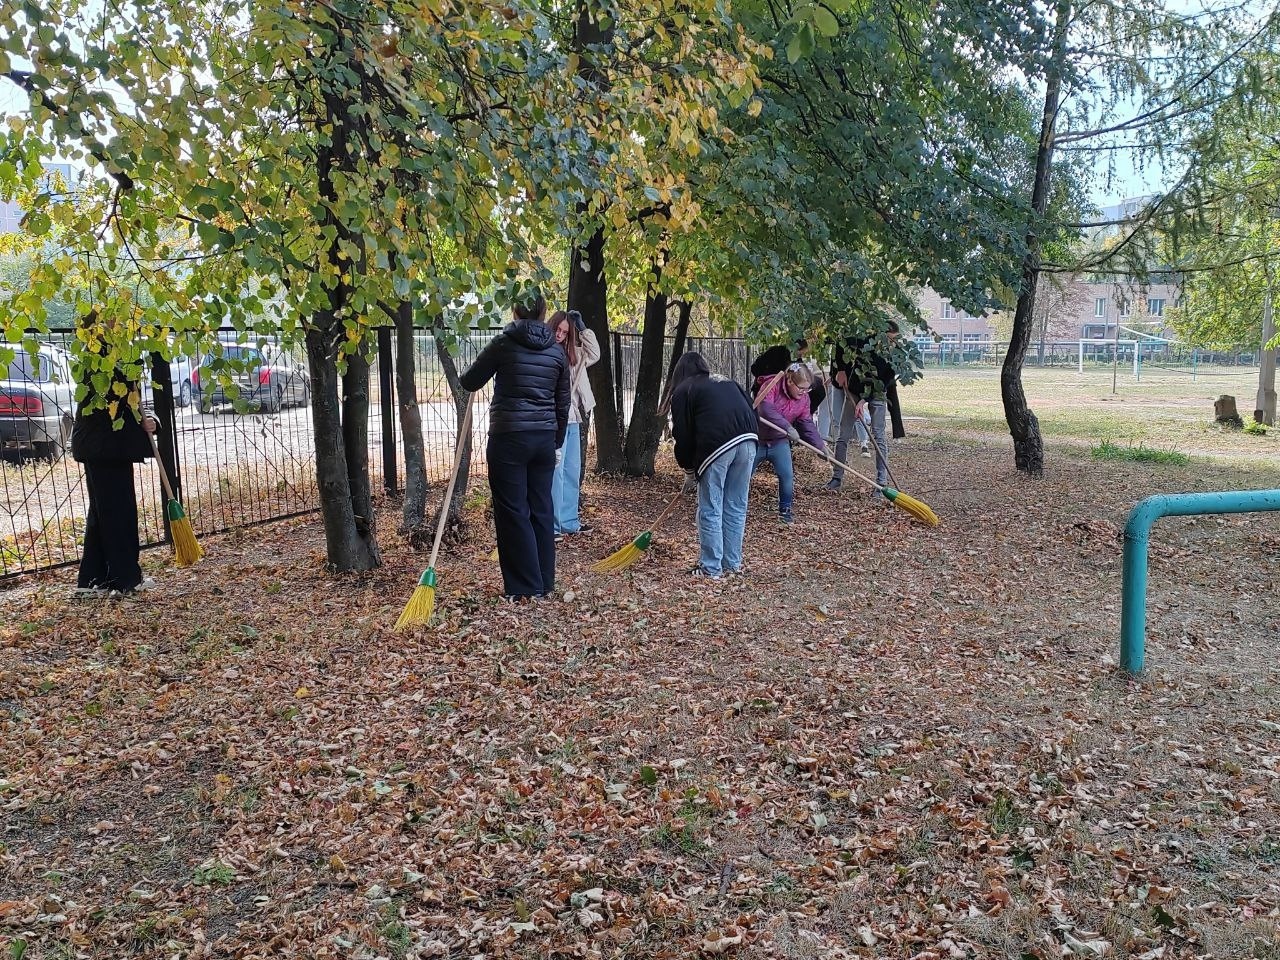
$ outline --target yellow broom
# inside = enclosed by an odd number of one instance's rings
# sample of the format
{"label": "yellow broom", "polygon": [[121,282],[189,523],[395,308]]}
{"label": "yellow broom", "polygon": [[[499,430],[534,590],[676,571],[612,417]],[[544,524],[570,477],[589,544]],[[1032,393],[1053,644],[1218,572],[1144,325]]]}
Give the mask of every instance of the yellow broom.
{"label": "yellow broom", "polygon": [[[834,457],[802,440],[796,440],[795,442],[815,453],[834,466],[837,466],[856,476],[882,493],[892,504],[926,525],[935,526],[939,525],[940,521],[936,513],[925,503],[897,489],[880,484],[842,463]],[[783,429],[770,421],[761,418],[761,423],[767,423],[779,433],[786,433]]]}
{"label": "yellow broom", "polygon": [[407,604],[394,625],[396,632],[408,627],[424,625],[429,622],[434,611],[437,580],[435,565],[440,548],[452,498],[460,468],[466,441],[469,436],[472,416],[472,398],[468,397],[466,410],[459,431],[452,473],[443,498],[428,567],[423,573]]}
{"label": "yellow broom", "polygon": [[678,491],[663,511],[650,527],[639,535],[630,543],[592,565],[592,570],[599,573],[614,572],[625,569],[639,560],[651,545],[654,532],[674,510],[682,496],[682,491]]}
{"label": "yellow broom", "polygon": [[155,434],[148,434],[159,470],[162,486],[167,499],[166,509],[174,548],[176,564],[183,567],[193,565],[203,557],[203,551],[195,537],[190,521],[186,516],[183,507],[174,494],[160,455]]}

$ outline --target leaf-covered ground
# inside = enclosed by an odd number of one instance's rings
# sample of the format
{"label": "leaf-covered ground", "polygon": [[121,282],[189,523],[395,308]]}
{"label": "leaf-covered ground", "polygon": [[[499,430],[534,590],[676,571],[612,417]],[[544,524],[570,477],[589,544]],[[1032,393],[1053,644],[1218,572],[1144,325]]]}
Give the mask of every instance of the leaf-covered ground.
{"label": "leaf-covered ground", "polygon": [[502,604],[482,504],[475,507],[469,542],[442,559],[441,623],[407,636],[389,630],[424,561],[386,535],[387,566],[368,576],[325,576],[318,523],[281,524],[206,543],[210,559],[194,571],[157,570],[162,585],[142,602],[70,603],[66,575],[9,591],[0,602],[0,944],[25,957],[766,957],[1280,957],[1280,519],[1270,515],[1160,521],[1153,545],[1149,672],[1134,682],[1116,668],[1121,523],[1136,498],[1162,490],[1280,486],[1280,473],[1094,463],[1076,451],[1056,450],[1046,480],[1017,478],[1005,443],[963,443],[923,434],[896,450],[901,483],[939,510],[944,526],[930,531],[859,494],[833,499],[809,492],[825,475],[805,473],[794,529],[773,521],[774,478],[756,478],[745,578],[709,585],[685,576],[694,554],[691,516],[674,520],[630,574],[602,579],[586,567],[643,528],[677,481],[671,473],[647,483],[591,482],[586,497],[597,531],[561,552],[562,596],[519,608]]}

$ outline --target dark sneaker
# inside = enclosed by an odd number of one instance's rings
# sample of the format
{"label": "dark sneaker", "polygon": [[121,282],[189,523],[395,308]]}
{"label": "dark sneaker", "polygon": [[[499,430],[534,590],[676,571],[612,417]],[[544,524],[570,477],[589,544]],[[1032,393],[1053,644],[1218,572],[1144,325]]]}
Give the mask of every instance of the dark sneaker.
{"label": "dark sneaker", "polygon": [[842,481],[838,479],[832,478],[821,489],[826,492],[838,493],[842,488]]}
{"label": "dark sneaker", "polygon": [[786,513],[780,513],[779,518],[779,522],[783,525],[789,526],[793,525],[794,521],[792,513],[788,512]]}
{"label": "dark sneaker", "polygon": [[699,565],[691,569],[690,574],[694,579],[701,579],[717,581],[722,579],[721,574],[713,574],[707,571]]}

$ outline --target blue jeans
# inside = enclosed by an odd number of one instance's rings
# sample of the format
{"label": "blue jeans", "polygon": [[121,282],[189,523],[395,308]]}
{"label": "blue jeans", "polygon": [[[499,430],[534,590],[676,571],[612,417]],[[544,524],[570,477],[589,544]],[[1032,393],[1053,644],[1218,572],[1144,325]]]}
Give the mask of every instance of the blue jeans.
{"label": "blue jeans", "polygon": [[779,514],[785,517],[791,515],[794,497],[794,473],[791,446],[789,442],[783,441],[768,445],[757,442],[753,470],[759,468],[760,464],[766,460],[771,463],[778,478],[779,488]]}
{"label": "blue jeans", "polygon": [[719,456],[703,472],[699,480],[697,517],[700,549],[699,565],[706,574],[717,577],[726,572],[736,572],[742,565],[742,549],[751,479],[755,461],[755,444],[743,441]]}
{"label": "blue jeans", "polygon": [[582,454],[579,423],[570,423],[567,428],[564,444],[560,449],[560,457],[554,470],[552,491],[554,507],[554,533],[577,533],[580,529],[579,509]]}

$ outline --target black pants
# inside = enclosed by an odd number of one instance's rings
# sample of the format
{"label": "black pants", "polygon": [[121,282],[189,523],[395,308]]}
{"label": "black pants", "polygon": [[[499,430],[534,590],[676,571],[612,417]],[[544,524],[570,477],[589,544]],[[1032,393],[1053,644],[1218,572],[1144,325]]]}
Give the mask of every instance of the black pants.
{"label": "black pants", "polygon": [[489,480],[492,495],[498,553],[504,584],[504,594],[511,597],[544,596],[554,588],[555,556],[552,481],[555,465],[555,430],[491,433],[487,445]]}
{"label": "black pants", "polygon": [[143,580],[139,562],[140,544],[133,467],[132,462],[88,462],[83,464],[89,504],[78,581],[79,587],[100,587],[125,591],[135,589]]}

